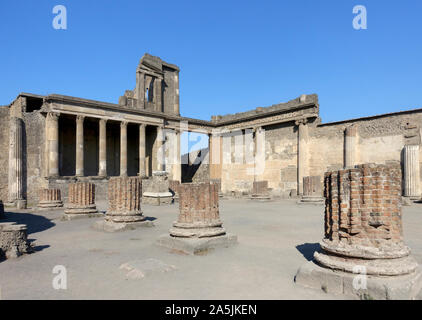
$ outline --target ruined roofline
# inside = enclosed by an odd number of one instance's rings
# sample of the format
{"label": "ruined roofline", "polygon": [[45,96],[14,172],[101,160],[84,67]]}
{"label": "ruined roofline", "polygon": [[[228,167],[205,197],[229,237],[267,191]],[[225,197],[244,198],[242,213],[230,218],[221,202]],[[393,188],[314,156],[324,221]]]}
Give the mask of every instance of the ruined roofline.
{"label": "ruined roofline", "polygon": [[4,106],[9,108],[21,97],[26,97],[35,98],[44,99],[45,97],[46,96],[35,94],[30,93],[23,92],[19,93],[17,97],[10,103]]}
{"label": "ruined roofline", "polygon": [[169,62],[164,61],[159,57],[158,56],[154,56],[148,53],[145,53],[140,60],[138,67],[139,69],[141,65],[144,65],[152,68],[154,69],[158,69],[162,72],[162,66],[173,69],[179,72],[180,72],[180,68],[177,65],[168,63]]}
{"label": "ruined roofline", "polygon": [[314,109],[315,117],[319,117],[319,111],[318,94],[312,94],[310,95],[302,95],[297,98],[284,103],[275,104],[271,106],[265,107],[259,107],[253,110],[232,114],[212,116],[211,122],[219,126],[255,119],[298,110],[301,109],[313,107]]}
{"label": "ruined roofline", "polygon": [[374,120],[379,118],[409,114],[415,113],[422,112],[422,108],[414,108],[416,109],[412,109],[394,112],[388,113],[369,116],[362,117],[349,119],[331,122],[318,124],[317,126],[320,127],[331,126],[343,124],[352,123],[362,121],[367,121]]}

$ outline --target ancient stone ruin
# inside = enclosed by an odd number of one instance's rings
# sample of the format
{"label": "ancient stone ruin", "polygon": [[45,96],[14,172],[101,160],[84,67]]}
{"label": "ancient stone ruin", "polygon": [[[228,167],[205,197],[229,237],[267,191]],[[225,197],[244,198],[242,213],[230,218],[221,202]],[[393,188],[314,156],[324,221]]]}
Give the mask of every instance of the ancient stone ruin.
{"label": "ancient stone ruin", "polygon": [[202,182],[200,183],[184,183],[179,186],[179,215],[177,220],[169,231],[170,235],[164,235],[158,240],[158,244],[173,249],[191,254],[198,254],[217,247],[227,247],[236,243],[238,238],[234,235],[228,234],[222,226],[222,222],[219,215],[219,208],[218,185],[208,182]]}
{"label": "ancient stone ruin", "polygon": [[64,214],[64,219],[70,220],[71,219],[85,217],[92,217],[101,216],[102,214],[98,213],[95,202],[95,187],[94,183],[82,182],[75,183],[69,184],[68,204],[67,202],[66,207]]}
{"label": "ancient stone ruin", "polygon": [[[401,168],[399,162],[390,162],[384,165],[366,164],[357,166],[351,169],[327,172],[324,179],[326,200],[324,229],[326,234],[320,244],[322,251],[314,253],[314,261],[303,266],[298,272],[295,279],[297,283],[309,287],[318,288],[328,292],[340,294],[356,295],[362,298],[387,299],[410,299],[416,297],[422,286],[422,277],[421,270],[418,264],[410,254],[410,249],[403,243],[402,214],[400,202],[401,190]],[[362,286],[362,276],[366,286]]]}
{"label": "ancient stone ruin", "polygon": [[39,193],[39,201],[38,208],[45,209],[51,209],[63,207],[63,203],[61,197],[61,193],[60,189],[41,189]]}
{"label": "ancient stone ruin", "polygon": [[20,255],[32,252],[33,250],[27,238],[27,226],[22,224],[16,224],[13,222],[4,222],[0,224],[0,260],[5,259],[15,258],[20,256]]}
{"label": "ancient stone ruin", "polygon": [[145,192],[143,192],[143,196],[142,200],[144,204],[159,205],[168,204],[172,203],[173,194],[169,190],[169,182],[167,174],[165,171],[154,171],[151,179],[144,180]]}
{"label": "ancient stone ruin", "polygon": [[254,181],[253,184],[251,195],[251,199],[256,200],[268,200],[271,198],[270,195],[268,187],[268,181]]}
{"label": "ancient stone ruin", "polygon": [[104,220],[97,221],[93,226],[96,229],[109,232],[129,230],[142,226],[148,226],[152,225],[152,222],[146,221],[146,217],[142,213],[141,207],[142,185],[142,179],[139,177],[114,177],[109,179],[108,192],[109,207]]}
{"label": "ancient stone ruin", "polygon": [[321,177],[319,176],[306,176],[308,177],[303,177],[303,194],[299,202],[299,204],[324,204],[325,201],[322,195],[322,188]]}

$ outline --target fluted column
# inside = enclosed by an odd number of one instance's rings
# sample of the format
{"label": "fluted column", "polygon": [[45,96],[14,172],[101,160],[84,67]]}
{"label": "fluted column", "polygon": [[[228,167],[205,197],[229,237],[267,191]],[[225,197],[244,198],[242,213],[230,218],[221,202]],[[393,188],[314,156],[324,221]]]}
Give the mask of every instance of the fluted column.
{"label": "fluted column", "polygon": [[50,177],[59,177],[59,131],[58,133],[59,127],[59,122],[58,124],[59,114],[57,113],[49,112],[47,115],[47,128],[48,128],[47,132],[48,154],[48,171]]}
{"label": "fluted column", "polygon": [[14,203],[18,200],[24,200],[23,183],[24,182],[23,175],[23,146],[24,124],[22,119],[15,117],[11,117],[10,121],[9,146],[9,180],[8,184],[9,194],[9,202]]}
{"label": "fluted column", "polygon": [[121,122],[120,143],[120,176],[127,176],[127,125],[128,123],[124,121],[125,122]]}
{"label": "fluted column", "polygon": [[76,119],[76,176],[84,176],[84,120],[85,116],[77,116]]}
{"label": "fluted column", "polygon": [[419,145],[407,145],[404,147],[403,158],[403,178],[403,191],[405,197],[420,198],[420,186],[419,153]]}
{"label": "fluted column", "polygon": [[105,119],[100,119],[99,124],[99,176],[103,177],[107,176],[107,145],[106,130],[107,120]]}
{"label": "fluted column", "polygon": [[307,144],[308,142],[308,128],[306,124],[308,120],[302,119],[295,122],[298,127],[298,179],[297,183],[298,189],[298,194],[303,194],[303,177],[309,175],[307,174],[308,168],[308,156],[307,158],[308,148]]}
{"label": "fluted column", "polygon": [[145,124],[141,124],[140,126],[139,124],[139,176],[144,177],[146,176],[146,126]]}
{"label": "fluted column", "polygon": [[355,126],[351,126],[347,128],[346,128],[345,132],[344,143],[344,166],[345,168],[349,167],[353,167],[356,163],[356,155],[357,133],[357,127]]}

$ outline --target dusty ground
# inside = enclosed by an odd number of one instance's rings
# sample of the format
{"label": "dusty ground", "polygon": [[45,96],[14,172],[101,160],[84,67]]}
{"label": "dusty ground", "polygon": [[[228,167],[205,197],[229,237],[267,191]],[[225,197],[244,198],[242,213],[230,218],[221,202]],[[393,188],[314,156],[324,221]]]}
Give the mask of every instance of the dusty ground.
{"label": "dusty ground", "polygon": [[[31,210],[7,213],[7,221],[16,221],[28,224],[29,239],[33,240],[37,252],[12,260],[0,262],[1,299],[337,299],[342,298],[297,286],[293,281],[297,269],[311,257],[322,237],[323,229],[323,206],[298,206],[292,201],[254,202],[247,200],[221,200],[220,213],[227,231],[238,235],[239,243],[236,247],[220,249],[201,256],[190,256],[174,253],[155,245],[155,241],[161,234],[165,234],[177,216],[178,205],[158,207],[143,205],[144,215],[155,219],[155,227],[110,234],[92,230],[90,226],[97,219],[85,219],[70,221],[60,221],[62,211],[38,212]],[[422,263],[422,204],[403,208],[405,238],[418,262]],[[53,269],[57,265],[66,266],[68,279],[66,290],[55,290],[52,285],[54,276]],[[145,277],[133,280],[126,270],[118,269],[125,262],[144,271]],[[106,210],[106,203],[100,202],[98,206],[100,210]]]}

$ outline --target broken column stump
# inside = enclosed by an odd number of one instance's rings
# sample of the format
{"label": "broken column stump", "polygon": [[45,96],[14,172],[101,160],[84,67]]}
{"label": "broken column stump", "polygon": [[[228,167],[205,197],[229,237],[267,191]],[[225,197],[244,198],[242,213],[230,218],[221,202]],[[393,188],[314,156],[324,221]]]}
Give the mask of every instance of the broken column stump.
{"label": "broken column stump", "polygon": [[0,224],[0,260],[5,259],[16,258],[24,254],[31,253],[33,250],[27,238],[27,226],[22,224],[16,224],[13,222],[4,222]]}
{"label": "broken column stump", "polygon": [[391,162],[384,165],[367,164],[351,169],[327,172],[324,178],[326,203],[325,209],[324,238],[320,243],[321,252],[314,252],[314,261],[309,262],[300,268],[295,278],[296,283],[308,287],[320,289],[326,292],[337,294],[355,295],[363,299],[414,299],[422,288],[422,274],[420,266],[410,254],[410,249],[403,243],[402,216],[400,201],[401,191],[401,173],[400,162]]}
{"label": "broken column stump", "polygon": [[109,179],[108,188],[108,196],[109,206],[104,219],[96,222],[93,226],[95,229],[108,232],[112,232],[130,230],[143,226],[151,226],[154,224],[150,221],[146,221],[146,217],[142,213],[141,207],[142,185],[142,179],[139,177],[114,177]]}
{"label": "broken column stump", "polygon": [[268,187],[268,181],[254,181],[253,183],[251,195],[250,199],[255,200],[259,200],[263,201],[271,199]]}
{"label": "broken column stump", "polygon": [[303,177],[303,194],[301,198],[298,202],[300,204],[324,204],[325,200],[323,196],[321,178],[320,176],[306,176],[308,177]]}
{"label": "broken column stump", "polygon": [[231,234],[227,234],[222,225],[219,214],[219,208],[218,185],[210,182],[203,182],[201,183],[182,183],[179,187],[179,215],[177,221],[173,223],[173,227],[169,231],[169,235],[163,235],[158,239],[157,244],[178,251],[184,252],[190,254],[198,254],[205,253],[209,250],[219,247],[228,247],[237,243],[237,236]]}
{"label": "broken column stump", "polygon": [[173,194],[169,190],[169,182],[167,172],[163,171],[154,171],[151,179],[144,180],[144,185],[146,186],[145,191],[143,194],[142,202],[146,204],[157,205],[157,206],[162,205],[171,204],[173,201]]}
{"label": "broken column stump", "polygon": [[65,209],[63,217],[64,220],[70,220],[78,218],[91,217],[95,217],[102,216],[102,214],[98,212],[95,202],[95,186],[93,183],[85,182],[70,183],[69,185],[68,202]]}
{"label": "broken column stump", "polygon": [[63,207],[63,203],[61,197],[61,193],[60,189],[41,189],[39,192],[39,201],[38,208],[45,209],[52,209],[59,208]]}

